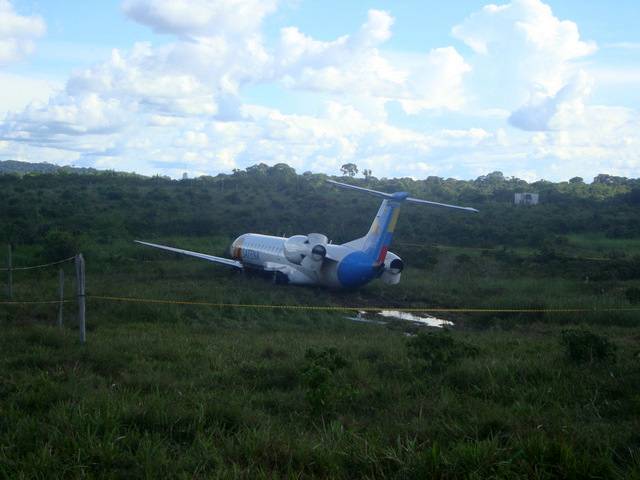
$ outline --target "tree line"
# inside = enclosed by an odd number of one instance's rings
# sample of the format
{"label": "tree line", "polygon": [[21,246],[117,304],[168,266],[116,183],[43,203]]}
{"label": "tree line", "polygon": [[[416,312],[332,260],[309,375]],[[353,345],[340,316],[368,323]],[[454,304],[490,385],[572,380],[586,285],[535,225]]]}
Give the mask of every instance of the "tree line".
{"label": "tree line", "polygon": [[[151,177],[113,172],[78,173],[62,170],[46,174],[0,175],[0,243],[36,244],[46,240],[58,245],[62,239],[106,243],[118,239],[182,236],[214,236],[231,238],[246,231],[280,235],[315,232],[327,233],[334,242],[346,241],[365,234],[377,209],[378,201],[368,196],[336,189],[325,183],[326,175],[307,172],[300,174],[285,164],[270,166],[259,164],[232,173],[178,180],[157,176]],[[539,247],[554,237],[570,234],[603,234],[612,238],[640,237],[640,180],[599,174],[589,185],[577,176],[567,182],[540,181],[531,183],[495,172],[468,181],[432,176],[423,179],[399,178],[375,178],[369,170],[364,180],[349,175],[333,178],[384,191],[408,191],[412,196],[442,202],[473,206],[481,211],[476,215],[434,208],[407,205],[403,209],[398,226],[403,241],[486,247],[502,245]],[[534,192],[540,194],[540,204],[535,206],[516,206],[513,201],[516,192]]]}

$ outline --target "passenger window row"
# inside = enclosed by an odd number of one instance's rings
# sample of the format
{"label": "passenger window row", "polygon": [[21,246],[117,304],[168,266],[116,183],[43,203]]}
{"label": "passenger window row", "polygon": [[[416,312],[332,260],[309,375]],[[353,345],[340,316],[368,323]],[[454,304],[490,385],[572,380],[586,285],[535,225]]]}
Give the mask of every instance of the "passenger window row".
{"label": "passenger window row", "polygon": [[265,244],[259,243],[254,244],[250,243],[246,246],[250,249],[255,249],[261,251],[268,251],[274,253],[278,253],[282,251],[282,250],[283,249],[278,246],[272,245],[270,246]]}

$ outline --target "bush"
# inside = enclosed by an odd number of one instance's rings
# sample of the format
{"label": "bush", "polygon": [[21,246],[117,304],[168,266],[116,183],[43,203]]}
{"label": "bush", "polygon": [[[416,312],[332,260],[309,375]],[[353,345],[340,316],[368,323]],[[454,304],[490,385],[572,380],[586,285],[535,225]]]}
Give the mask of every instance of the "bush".
{"label": "bush", "polygon": [[466,357],[473,357],[477,355],[478,351],[477,347],[462,341],[456,340],[447,332],[430,333],[422,333],[408,340],[407,344],[410,355],[419,361],[427,370],[440,371]]}
{"label": "bush", "polygon": [[335,347],[330,347],[317,351],[312,348],[308,349],[305,355],[305,359],[310,363],[327,369],[334,372],[349,365],[348,364],[347,360],[339,353]]}
{"label": "bush", "polygon": [[564,349],[565,356],[571,361],[575,363],[591,363],[609,361],[615,361],[616,345],[611,342],[608,338],[598,335],[588,330],[583,328],[579,329],[566,329],[561,332],[561,344]]}
{"label": "bush", "polygon": [[307,362],[302,373],[302,377],[306,387],[305,397],[313,413],[318,414],[325,414],[332,410],[334,405],[343,395],[342,389],[335,378],[335,373],[348,365],[347,360],[333,347],[329,347],[318,351],[312,348],[308,350],[305,355]]}
{"label": "bush", "polygon": [[437,265],[439,253],[437,249],[433,247],[421,247],[414,251],[412,250],[409,255],[406,255],[407,263],[411,265],[416,268],[427,269],[431,269]]}
{"label": "bush", "polygon": [[326,368],[314,364],[307,367],[303,373],[303,378],[306,388],[305,397],[312,411],[317,414],[325,413],[329,409],[333,395],[332,372]]}
{"label": "bush", "polygon": [[56,229],[51,230],[45,235],[43,244],[44,252],[44,258],[48,261],[55,261],[71,257],[78,253],[79,249],[79,243],[77,239],[68,232]]}

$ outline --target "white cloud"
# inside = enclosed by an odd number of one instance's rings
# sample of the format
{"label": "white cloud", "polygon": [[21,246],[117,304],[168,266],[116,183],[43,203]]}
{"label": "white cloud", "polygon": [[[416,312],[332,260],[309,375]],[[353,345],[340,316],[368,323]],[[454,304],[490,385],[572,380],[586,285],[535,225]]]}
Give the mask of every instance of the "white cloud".
{"label": "white cloud", "polygon": [[640,85],[640,68],[636,63],[631,66],[626,66],[614,67],[610,66],[606,67],[593,67],[589,69],[589,72],[593,77],[598,86],[606,86],[612,88],[622,88],[626,87],[637,90]]}
{"label": "white cloud", "polygon": [[548,133],[541,138],[540,149],[546,149],[543,153],[551,153],[561,159],[574,159],[578,162],[582,159],[593,159],[614,161],[621,160],[635,160],[636,168],[640,166],[638,159],[640,159],[640,116],[637,111],[622,107],[594,106],[586,106],[580,118],[579,123],[572,128]]}
{"label": "white cloud", "polygon": [[[46,103],[33,104],[20,113],[12,114],[2,127],[3,138],[16,141],[55,144],[62,148],[84,151],[92,145],[98,145],[98,153],[131,146],[127,140],[115,138],[126,127],[163,129],[171,127],[188,128],[198,121],[231,120],[241,121],[241,87],[247,83],[273,81],[280,78],[290,87],[345,93],[358,108],[329,107],[328,114],[346,130],[355,128],[369,116],[385,120],[384,104],[391,99],[399,100],[407,112],[418,112],[424,109],[458,107],[461,102],[461,76],[469,69],[462,58],[452,47],[436,49],[404,69],[395,66],[378,52],[376,46],[391,36],[392,17],[386,12],[370,10],[366,21],[356,33],[328,42],[316,41],[293,28],[283,29],[279,49],[271,56],[253,31],[243,36],[219,35],[211,28],[213,17],[206,20],[209,36],[196,36],[204,31],[199,18],[175,17],[176,25],[171,29],[158,19],[167,17],[174,7],[162,2],[126,2],[124,9],[137,19],[144,11],[171,32],[180,34],[182,39],[157,47],[147,43],[136,43],[129,52],[114,50],[107,61],[72,74],[64,90]],[[278,136],[283,142],[296,140],[303,127],[289,122],[286,128],[269,129],[269,136]],[[201,136],[189,138],[187,133],[172,143],[175,147],[204,149],[210,143]],[[406,141],[415,139],[389,126],[375,144],[382,148],[394,143],[394,136]],[[335,144],[339,152],[353,150],[353,141],[342,139]],[[78,141],[81,135],[115,137],[97,141]],[[305,152],[296,152],[300,164],[312,148],[310,144]],[[334,127],[327,136],[339,137]],[[266,122],[277,123],[277,116],[271,116]],[[323,124],[314,124],[314,130],[326,128]],[[215,13],[223,16],[231,13],[225,10]]]}
{"label": "white cloud", "polygon": [[276,75],[282,78],[286,87],[345,93],[356,91],[363,91],[376,96],[391,95],[394,90],[402,86],[407,73],[396,68],[380,54],[376,47],[391,37],[390,28],[394,19],[385,11],[369,10],[367,21],[354,36],[345,35],[332,41],[318,41],[304,34],[295,27],[289,27],[281,29],[279,49],[276,56],[279,69]]}
{"label": "white cloud", "polygon": [[417,61],[407,80],[406,92],[400,100],[401,105],[406,113],[413,114],[429,109],[446,108],[454,110],[460,109],[464,105],[466,100],[463,88],[463,76],[472,70],[460,54],[452,47],[432,49],[427,55]]}
{"label": "white cloud", "polygon": [[118,140],[114,135],[132,120],[133,112],[119,101],[115,99],[105,100],[95,94],[90,94],[80,97],[72,97],[64,95],[53,96],[47,103],[33,102],[20,114],[8,114],[0,129],[0,135],[5,140],[35,146],[100,155],[115,148]]}
{"label": "white cloud", "polygon": [[475,85],[491,85],[494,89],[485,88],[482,92],[483,101],[491,103],[493,107],[512,108],[519,106],[532,96],[544,95],[549,96],[555,95],[575,75],[578,68],[575,61],[594,53],[597,47],[594,43],[581,40],[577,25],[573,21],[557,19],[550,7],[539,0],[514,0],[508,4],[498,6],[492,4],[473,14],[452,29],[452,34],[470,47],[477,54],[471,62],[474,69],[472,80]]}
{"label": "white cloud", "polygon": [[[385,121],[370,118],[352,106],[329,101],[323,114],[317,117],[283,114],[276,110],[255,106],[245,106],[246,117],[253,127],[252,141],[248,142],[244,155],[250,158],[257,154],[267,163],[292,162],[286,158],[294,159],[293,165],[298,168],[313,168],[320,171],[337,172],[340,165],[346,162],[355,162],[362,168],[371,168],[376,176],[392,176],[419,175],[425,172],[432,174],[441,173],[450,156],[457,155],[462,152],[466,155],[476,147],[495,144],[496,136],[480,128],[464,130],[441,130],[425,133],[392,125]],[[302,159],[301,165],[296,164],[295,159]]]}
{"label": "white cloud", "polygon": [[122,6],[124,13],[137,22],[149,26],[156,32],[195,37],[203,36],[210,37],[232,34],[245,34],[255,32],[260,26],[265,16],[276,10],[277,0],[125,0]]}
{"label": "white cloud", "polygon": [[605,45],[605,48],[611,48],[627,50],[640,50],[640,42],[618,42],[614,43],[610,43]]}
{"label": "white cloud", "polygon": [[44,35],[46,28],[45,22],[39,17],[35,16],[23,16],[16,13],[13,6],[9,0],[0,0],[0,67],[14,62],[33,52],[35,48],[35,40]]}
{"label": "white cloud", "polygon": [[[77,137],[83,135],[114,135],[127,126],[136,125],[143,129],[146,125],[158,127],[178,124],[180,117],[192,121],[201,117],[234,118],[238,116],[240,86],[260,73],[266,61],[264,51],[251,40],[238,40],[235,45],[223,38],[203,38],[203,39],[179,41],[156,47],[148,43],[136,43],[129,53],[114,50],[108,60],[90,68],[74,72],[68,80],[64,90],[52,96],[48,102],[29,105],[24,111],[10,115],[0,130],[4,138],[25,142],[52,143],[71,150],[84,150],[95,143],[80,142]],[[100,152],[107,148],[101,145]]]}
{"label": "white cloud", "polygon": [[212,70],[215,69],[215,61],[225,54],[224,49],[208,48],[203,45],[194,46],[187,43],[178,43],[156,48],[147,43],[137,43],[129,54],[124,54],[117,50],[113,51],[111,57],[107,62],[73,74],[67,83],[66,90],[69,95],[77,95],[95,93],[107,98],[127,99],[136,103],[151,111],[162,113],[191,115],[200,113],[215,114],[218,108],[214,100],[214,87],[205,83],[210,78],[208,73],[205,78],[200,76],[200,63],[206,58],[212,58]]}
{"label": "white cloud", "polygon": [[[484,143],[480,155],[473,153],[464,160],[471,170],[476,163],[486,169],[494,160],[503,171],[506,166],[526,178],[540,177],[567,178],[578,174],[587,177],[603,172],[637,177],[640,166],[640,115],[636,110],[587,103],[595,81],[612,85],[633,82],[636,72],[624,68],[625,75],[618,75],[609,69],[577,62],[596,51],[595,43],[581,40],[576,23],[555,17],[550,7],[537,0],[515,0],[505,6],[488,5],[453,29],[453,34],[467,44],[476,55],[470,60],[473,68],[470,78],[474,94],[486,108],[506,108],[512,111],[508,122],[522,131],[498,132],[495,144]],[[450,149],[450,156],[456,158],[455,149]],[[493,88],[477,89],[490,84]]]}
{"label": "white cloud", "polygon": [[394,22],[393,18],[388,12],[379,10],[369,10],[367,22],[362,26],[359,32],[355,37],[355,43],[362,47],[374,47],[390,39],[392,34],[391,29]]}
{"label": "white cloud", "polygon": [[[487,6],[454,29],[454,35],[471,48],[458,50],[451,46],[436,46],[412,53],[388,49],[394,20],[390,12],[371,10],[359,29],[329,41],[313,38],[296,27],[283,28],[275,42],[269,45],[261,35],[261,21],[276,8],[276,2],[204,0],[187,1],[127,0],[122,7],[131,18],[159,32],[176,36],[163,44],[136,43],[128,50],[114,50],[106,61],[72,73],[63,89],[47,99],[47,94],[16,113],[10,113],[0,127],[2,155],[92,166],[172,175],[214,173],[257,163],[287,163],[298,169],[337,173],[341,164],[352,161],[380,176],[476,176],[494,170],[533,177],[588,175],[598,171],[630,175],[640,167],[640,127],[636,110],[587,103],[597,67],[577,63],[596,49],[594,44],[581,40],[575,23],[557,19],[549,7],[537,0],[516,0],[504,6]],[[312,94],[316,111],[293,115],[277,108],[242,103],[246,85],[275,84],[297,90],[296,99]],[[391,107],[395,102],[408,114],[421,114],[408,120]]]}
{"label": "white cloud", "polygon": [[206,148],[209,144],[209,138],[206,133],[190,130],[184,133],[181,138],[176,141],[175,145],[180,147],[184,146],[192,148]]}
{"label": "white cloud", "polygon": [[23,109],[30,103],[34,101],[46,102],[51,94],[60,89],[60,85],[53,81],[21,75],[0,72],[0,119],[9,111],[18,111]]}
{"label": "white cloud", "polygon": [[413,114],[429,109],[456,109],[461,107],[465,100],[462,87],[463,77],[471,68],[453,47],[436,48],[423,55],[401,55],[380,51],[379,47],[391,37],[392,16],[387,12],[370,9],[367,20],[356,34],[342,36],[332,41],[318,41],[304,34],[295,27],[281,29],[280,47],[277,56],[283,84],[289,88],[328,92],[349,96],[354,95],[365,96],[385,102],[394,100],[400,103],[405,112]]}
{"label": "white cloud", "polygon": [[579,122],[585,110],[584,101],[591,92],[593,80],[584,72],[580,72],[577,76],[564,86],[554,95],[548,96],[541,94],[532,97],[529,102],[514,112],[509,119],[509,123],[518,128],[531,131],[569,128],[574,124]]}

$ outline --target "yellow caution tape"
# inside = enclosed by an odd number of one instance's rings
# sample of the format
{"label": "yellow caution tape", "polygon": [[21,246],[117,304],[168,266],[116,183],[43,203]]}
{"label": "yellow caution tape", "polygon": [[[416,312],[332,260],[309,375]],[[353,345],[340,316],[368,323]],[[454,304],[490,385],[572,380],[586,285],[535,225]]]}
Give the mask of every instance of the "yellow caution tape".
{"label": "yellow caution tape", "polygon": [[7,268],[0,268],[0,271],[8,271],[10,270],[15,271],[28,270],[40,268],[43,268],[67,262],[75,259],[75,257],[70,257],[65,259],[45,264],[23,267],[12,267],[11,269]]}
{"label": "yellow caution tape", "polygon": [[72,300],[52,300],[50,301],[0,301],[0,305],[22,305],[43,304],[51,304],[70,303],[74,301]]}
{"label": "yellow caution tape", "polygon": [[[388,310],[402,312],[467,313],[582,313],[605,312],[629,312],[640,311],[640,307],[568,308],[467,308],[422,307],[401,307],[387,306],[383,307],[347,306],[327,306],[271,304],[223,303],[159,299],[92,295],[88,295],[87,299],[122,302],[157,304],[190,305],[223,308],[269,309],[292,310],[337,311],[371,311],[375,312]],[[72,303],[76,300],[52,300],[48,301],[1,301],[0,305],[26,305]]]}
{"label": "yellow caution tape", "polygon": [[408,308],[395,307],[333,306],[293,305],[252,304],[238,303],[220,303],[196,301],[189,301],[124,297],[87,295],[87,299],[123,302],[204,306],[220,308],[274,309],[336,311],[380,311],[389,310],[403,312],[448,312],[471,313],[571,313],[640,311],[640,307],[573,308],[471,308],[412,307]]}

